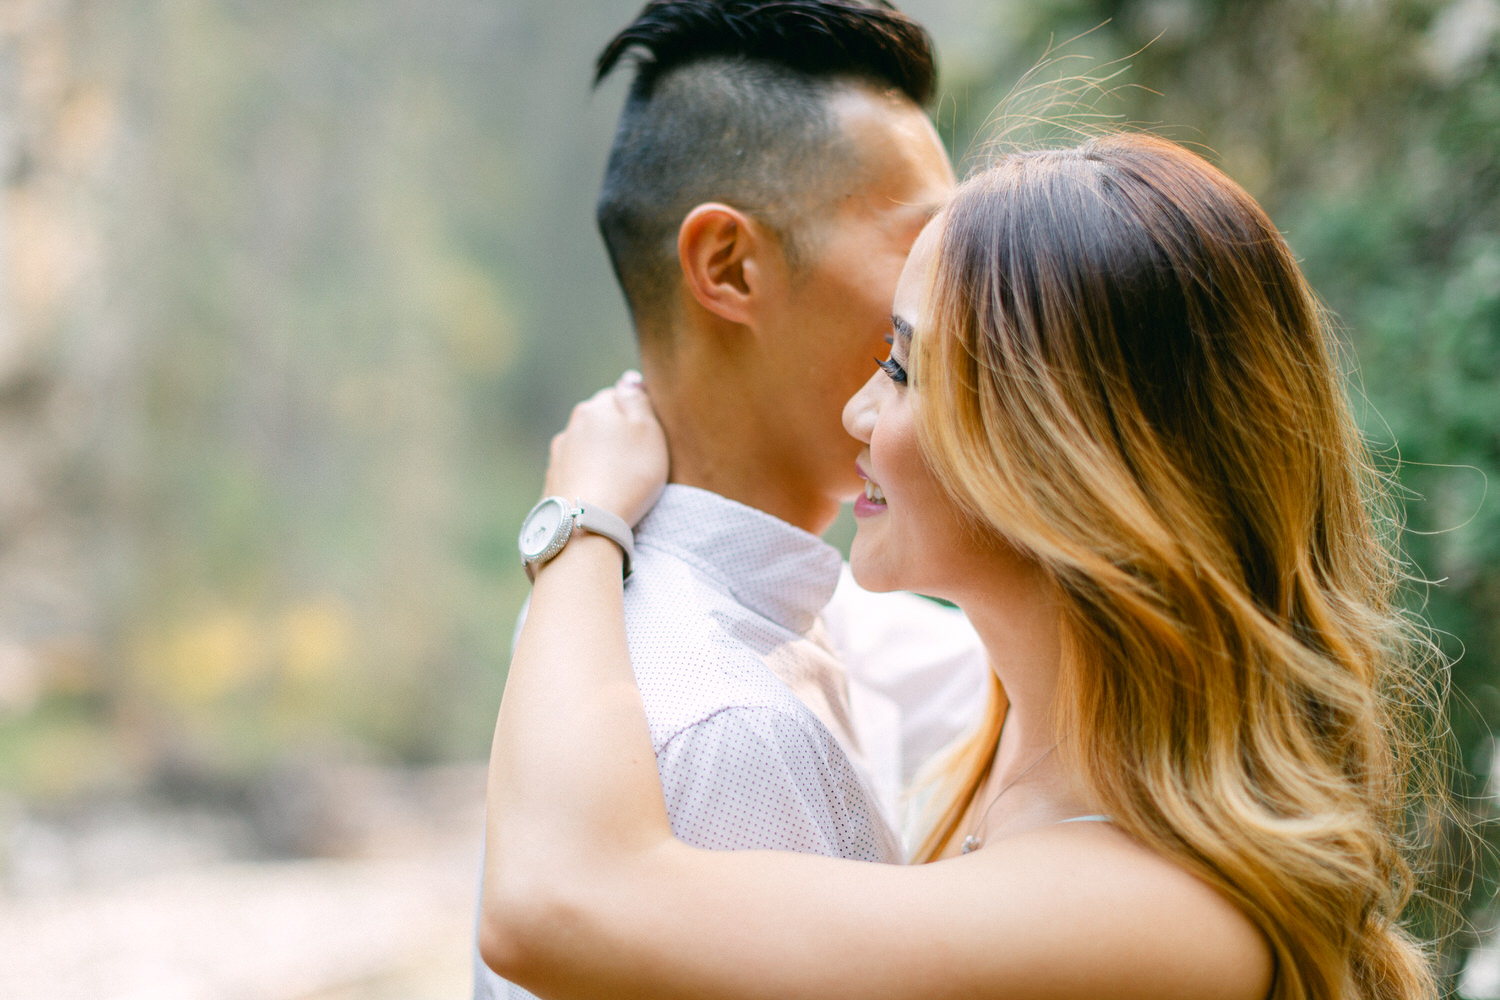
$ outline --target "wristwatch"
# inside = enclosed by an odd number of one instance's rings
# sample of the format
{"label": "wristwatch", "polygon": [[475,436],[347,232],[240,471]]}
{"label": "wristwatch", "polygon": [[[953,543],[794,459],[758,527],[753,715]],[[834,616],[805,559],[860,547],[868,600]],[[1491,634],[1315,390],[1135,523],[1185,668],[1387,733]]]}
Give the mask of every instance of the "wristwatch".
{"label": "wristwatch", "polygon": [[523,564],[529,579],[534,581],[536,569],[560,553],[576,528],[598,534],[617,543],[624,553],[623,572],[628,578],[634,553],[632,529],[622,518],[602,508],[585,504],[581,501],[571,503],[563,497],[553,496],[544,499],[535,505],[523,520],[518,542]]}

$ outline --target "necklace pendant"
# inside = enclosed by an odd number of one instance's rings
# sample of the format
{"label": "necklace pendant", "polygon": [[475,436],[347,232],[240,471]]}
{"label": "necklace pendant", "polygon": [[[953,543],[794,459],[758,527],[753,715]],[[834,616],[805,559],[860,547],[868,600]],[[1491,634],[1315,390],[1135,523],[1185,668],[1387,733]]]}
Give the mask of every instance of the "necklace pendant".
{"label": "necklace pendant", "polygon": [[965,855],[979,848],[982,844],[982,840],[977,836],[971,834],[964,839],[961,845],[960,853]]}

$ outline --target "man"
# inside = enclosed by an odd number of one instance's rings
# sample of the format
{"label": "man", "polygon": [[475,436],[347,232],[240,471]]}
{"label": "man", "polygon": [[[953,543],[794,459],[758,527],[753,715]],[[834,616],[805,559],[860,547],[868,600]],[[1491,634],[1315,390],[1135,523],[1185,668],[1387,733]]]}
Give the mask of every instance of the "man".
{"label": "man", "polygon": [[[954,186],[952,167],[923,108],[933,95],[936,71],[925,30],[887,5],[838,0],[654,0],[600,55],[596,82],[633,54],[637,74],[620,120],[598,204],[598,221],[633,316],[647,388],[668,436],[672,483],[636,531],[633,571],[626,588],[627,629],[674,832],[686,842],[713,849],[786,849],[883,862],[904,860],[893,826],[900,785],[982,708],[988,681],[977,640],[960,615],[908,595],[870,595],[842,579],[839,554],[817,538],[862,486],[854,465],[858,444],[841,427],[840,410],[887,350],[892,292],[911,243]],[[529,996],[476,962],[476,996]]]}

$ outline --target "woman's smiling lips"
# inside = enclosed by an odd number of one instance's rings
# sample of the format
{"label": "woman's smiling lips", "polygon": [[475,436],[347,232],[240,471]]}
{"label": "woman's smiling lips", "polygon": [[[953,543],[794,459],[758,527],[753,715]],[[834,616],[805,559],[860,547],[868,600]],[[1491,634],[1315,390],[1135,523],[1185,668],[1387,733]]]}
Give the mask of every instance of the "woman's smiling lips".
{"label": "woman's smiling lips", "polygon": [[871,480],[862,467],[856,464],[856,471],[860,478],[865,481],[864,492],[854,501],[853,512],[856,517],[867,517],[883,513],[886,508],[886,502],[882,490]]}

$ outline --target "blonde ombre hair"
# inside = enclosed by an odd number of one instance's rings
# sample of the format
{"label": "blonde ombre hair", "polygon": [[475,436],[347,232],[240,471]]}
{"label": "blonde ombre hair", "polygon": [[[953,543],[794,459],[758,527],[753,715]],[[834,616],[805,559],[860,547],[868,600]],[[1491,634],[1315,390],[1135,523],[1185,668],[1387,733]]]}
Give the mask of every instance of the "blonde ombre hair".
{"label": "blonde ombre hair", "polygon": [[[1122,133],[1090,139],[1075,148],[1012,153],[964,183],[945,212],[925,326],[914,338],[910,368],[924,449],[938,478],[978,530],[994,532],[1045,568],[1063,595],[1066,645],[1057,704],[1064,747],[1098,804],[1131,837],[1196,873],[1237,904],[1264,933],[1276,957],[1275,998],[1411,998],[1437,995],[1430,959],[1399,922],[1414,881],[1406,848],[1412,791],[1435,788],[1434,728],[1443,666],[1420,624],[1399,611],[1396,593],[1405,578],[1382,485],[1346,402],[1328,323],[1284,240],[1252,198],[1205,160],[1161,138]],[[992,718],[949,771],[956,791],[918,856],[934,858],[952,838],[994,752],[999,727]]]}

